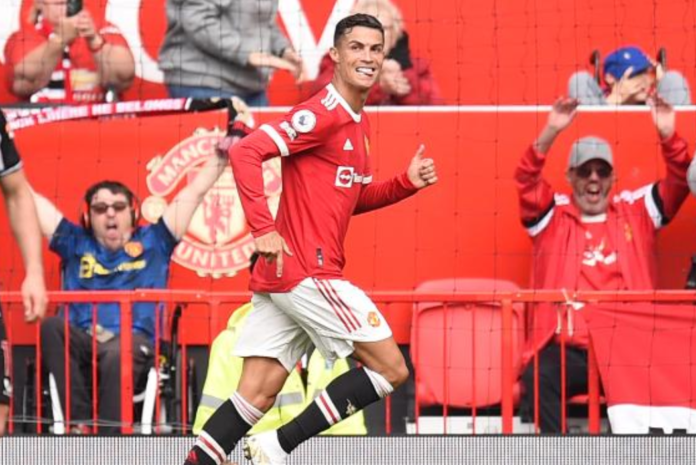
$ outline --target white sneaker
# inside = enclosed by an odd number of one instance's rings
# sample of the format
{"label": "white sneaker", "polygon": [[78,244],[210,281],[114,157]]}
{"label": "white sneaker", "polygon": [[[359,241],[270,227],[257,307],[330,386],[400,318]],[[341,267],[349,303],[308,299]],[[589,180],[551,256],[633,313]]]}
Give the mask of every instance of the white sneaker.
{"label": "white sneaker", "polygon": [[288,455],[282,448],[279,443],[277,437],[277,431],[273,430],[267,432],[252,436],[245,439],[243,448],[246,459],[250,461],[255,465],[285,465]]}

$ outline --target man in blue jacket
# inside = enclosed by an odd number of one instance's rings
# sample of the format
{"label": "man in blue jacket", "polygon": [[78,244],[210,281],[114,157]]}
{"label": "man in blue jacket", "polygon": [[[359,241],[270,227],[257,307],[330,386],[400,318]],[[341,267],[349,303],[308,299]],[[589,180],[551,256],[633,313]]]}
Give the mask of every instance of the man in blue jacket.
{"label": "man in blue jacket", "polygon": [[[60,256],[64,290],[81,291],[126,290],[167,288],[170,260],[176,246],[185,233],[194,214],[206,194],[228,165],[226,154],[218,150],[204,164],[194,180],[179,192],[156,223],[139,227],[138,202],[133,192],[121,182],[109,180],[98,182],[85,192],[84,211],[78,225],[65,218],[51,202],[41,195],[34,193],[41,230],[48,239],[51,250]],[[118,303],[99,303],[96,307],[96,325],[92,323],[93,305],[89,303],[70,303],[68,308],[70,359],[70,385],[71,399],[68,432],[87,433],[91,431],[92,407],[90,378],[92,371],[92,333],[96,331],[99,386],[98,399],[100,433],[117,433],[121,426],[120,307]],[[45,319],[41,327],[42,357],[48,370],[55,432],[60,433],[66,429],[64,412],[66,384],[65,365],[65,315]],[[132,343],[134,383],[152,366],[156,311],[156,303],[135,302],[132,307]],[[238,115],[229,139],[242,138],[248,131],[247,125],[253,120],[242,100],[233,99]]]}

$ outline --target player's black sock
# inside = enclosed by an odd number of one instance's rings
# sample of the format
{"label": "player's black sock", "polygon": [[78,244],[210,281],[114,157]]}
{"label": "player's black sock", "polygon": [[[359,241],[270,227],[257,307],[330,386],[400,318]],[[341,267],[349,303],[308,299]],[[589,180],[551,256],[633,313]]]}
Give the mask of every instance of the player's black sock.
{"label": "player's black sock", "polygon": [[257,409],[236,392],[218,408],[206,423],[195,444],[183,465],[220,465],[234,448],[237,443],[262,417],[263,413]]}
{"label": "player's black sock", "polygon": [[322,393],[296,418],[278,430],[278,439],[281,447],[288,453],[295,449],[301,443],[327,429],[334,424],[388,395],[392,392],[393,388],[382,376],[366,368],[351,369],[332,381]]}

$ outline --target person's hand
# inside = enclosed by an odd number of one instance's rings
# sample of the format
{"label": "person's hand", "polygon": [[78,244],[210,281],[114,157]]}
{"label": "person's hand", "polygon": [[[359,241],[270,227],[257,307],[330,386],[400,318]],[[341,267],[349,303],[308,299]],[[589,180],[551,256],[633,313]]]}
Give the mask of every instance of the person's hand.
{"label": "person's hand", "polygon": [[23,302],[25,322],[31,322],[44,317],[48,301],[44,279],[42,273],[39,272],[35,273],[28,273],[25,278],[21,287],[21,291]]}
{"label": "person's hand", "polygon": [[430,158],[422,158],[425,151],[425,146],[421,144],[411,161],[407,171],[407,175],[412,184],[417,188],[421,189],[434,184],[438,181],[434,160]]}
{"label": "person's hand", "polygon": [[256,238],[255,239],[256,252],[260,255],[258,256],[265,258],[267,263],[277,262],[276,269],[277,278],[282,276],[283,268],[284,254],[291,256],[293,255],[283,237],[276,231],[271,232]]}
{"label": "person's hand", "polygon": [[655,78],[650,70],[648,70],[635,76],[631,76],[635,68],[629,67],[615,85],[612,93],[619,99],[614,101],[619,104],[643,104],[655,83]]}
{"label": "person's hand", "polygon": [[79,31],[77,27],[77,17],[66,18],[68,17],[63,17],[58,20],[58,22],[54,28],[54,32],[56,36],[60,39],[61,43],[65,46],[72,44],[79,35]]}
{"label": "person's hand", "polygon": [[277,56],[263,52],[253,52],[249,54],[248,62],[251,66],[258,67],[268,67],[280,70],[285,70],[291,72],[294,76],[297,72],[297,68],[296,64]]}
{"label": "person's hand", "polygon": [[83,9],[75,16],[76,22],[76,26],[80,37],[85,38],[90,44],[97,36],[97,30],[93,19],[91,15],[87,10]]}
{"label": "person's hand", "polygon": [[579,103],[577,99],[561,97],[555,101],[553,105],[547,121],[547,128],[558,134],[571,124],[575,117],[577,107]]}
{"label": "person's hand", "polygon": [[303,61],[299,54],[292,48],[288,47],[282,52],[281,58],[287,61],[295,66],[295,71],[292,73],[295,79],[296,83],[301,83],[307,81],[307,76]]}
{"label": "person's hand", "polygon": [[676,123],[676,115],[672,106],[668,103],[658,94],[654,93],[648,98],[647,102],[651,109],[651,112],[654,123],[662,139],[667,139],[674,135]]}
{"label": "person's hand", "polygon": [[406,95],[411,92],[411,86],[408,80],[403,73],[401,67],[397,61],[392,59],[386,59],[383,63],[380,73],[379,84],[381,89],[387,94],[401,96]]}
{"label": "person's hand", "polygon": [[233,107],[237,113],[235,120],[240,122],[244,124],[250,128],[254,128],[255,122],[252,114],[248,105],[240,98],[235,96],[231,98]]}

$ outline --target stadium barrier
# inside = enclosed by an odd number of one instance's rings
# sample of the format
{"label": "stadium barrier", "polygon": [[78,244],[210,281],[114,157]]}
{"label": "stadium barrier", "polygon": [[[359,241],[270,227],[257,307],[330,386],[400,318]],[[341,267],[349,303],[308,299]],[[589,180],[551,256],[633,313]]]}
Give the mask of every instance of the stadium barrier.
{"label": "stadium barrier", "polygon": [[[486,385],[486,390],[498,389],[501,425],[500,432],[506,434],[514,433],[515,388],[520,370],[520,359],[515,346],[523,344],[529,329],[516,326],[516,305],[523,304],[529,309],[538,304],[553,303],[562,311],[580,303],[621,305],[614,309],[616,314],[631,314],[643,303],[649,303],[652,334],[674,339],[681,334],[690,338],[695,335],[696,309],[690,304],[696,300],[696,293],[691,291],[592,292],[538,291],[519,290],[512,292],[467,292],[445,293],[377,292],[370,295],[381,309],[404,303],[414,307],[414,315],[418,315],[418,309],[435,303],[442,308],[440,323],[411,328],[415,371],[415,427],[412,432],[419,433],[422,422],[421,405],[432,392],[420,392],[421,379],[428,370],[441,370],[442,383],[440,397],[434,396],[442,408],[442,432],[449,435],[453,417],[451,410],[461,390],[472,391],[468,406],[472,420],[472,433],[477,434],[476,424],[480,406],[492,403],[486,392],[476,392],[480,376],[489,377],[497,386]],[[160,364],[161,343],[166,332],[163,317],[177,306],[182,306],[184,314],[207,306],[206,316],[209,329],[209,343],[224,327],[225,315],[250,298],[247,293],[140,290],[131,292],[50,292],[51,305],[78,302],[92,303],[94,313],[98,302],[118,302],[121,307],[121,323],[123,328],[131,328],[132,306],[135,302],[158,302],[156,322],[155,367],[159,385],[161,370]],[[649,370],[667,366],[676,367],[674,360],[664,360],[665,354],[657,354],[645,369],[647,373],[636,373],[635,384],[647,381],[646,388],[658,391],[660,382],[673,390],[674,403],[694,407],[693,388],[688,381],[696,368],[696,347],[689,345],[685,354],[682,350],[678,355],[683,370],[673,376],[661,378],[662,374],[651,374]],[[122,336],[122,433],[129,434],[136,432],[137,424],[133,417],[134,382],[132,375],[131,331],[123,331]],[[588,395],[589,433],[600,433],[600,396],[598,364],[610,371],[625,367],[613,361],[622,350],[617,346],[617,355],[607,353],[602,345],[603,355],[596,364],[593,352],[589,358],[590,391]],[[490,304],[499,307],[499,324],[469,329],[469,336],[454,324],[460,308],[482,313]],[[168,424],[160,418],[161,407],[159,395],[155,400],[154,432],[188,433],[189,398],[185,395],[180,399],[177,425]],[[13,319],[21,318],[19,292],[7,292],[0,295],[9,329]],[[440,352],[424,363],[419,360],[419,351],[424,350],[418,336],[419,331],[443,330],[440,338],[430,336],[430,341]],[[36,345],[35,393],[43,392],[40,330],[37,324],[34,329]],[[184,341],[179,344],[181,366],[178,392],[186,392],[188,384],[186,367],[188,344]],[[683,321],[670,317],[661,323],[662,304],[684,304],[676,308],[686,316]],[[42,398],[37,394],[35,405],[36,432],[46,432],[48,420],[42,417]],[[461,353],[452,353],[453,341],[466,344],[470,341],[469,364],[463,363]],[[482,346],[478,334],[483,332],[496,333],[498,337],[487,339],[500,345],[496,348]],[[636,355],[646,345],[659,345],[657,339],[627,341],[635,346]],[[385,403],[386,433],[391,434],[391,403],[388,399]],[[13,433],[18,400],[15,395],[12,402],[9,432]],[[487,350],[500,360],[483,359],[485,366],[476,366],[483,360],[475,355]],[[94,420],[97,425],[96,406],[98,402],[97,384],[92,382]],[[621,329],[617,321],[602,327],[611,336]],[[463,382],[453,368],[470,370]],[[10,353],[16,343],[10,331],[8,337]],[[564,408],[562,419],[564,426],[568,418]],[[64,423],[70,424],[68,407]],[[534,429],[538,424],[538,401]],[[93,374],[98,360],[93,356]],[[69,365],[65,382],[69,384]],[[560,369],[565,373],[565,358]]]}

